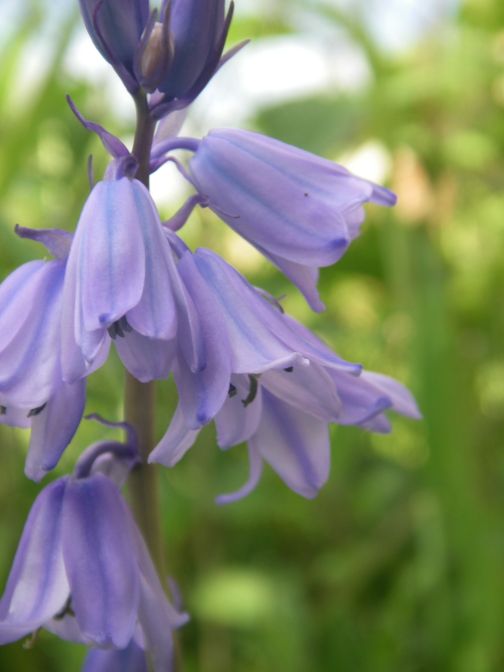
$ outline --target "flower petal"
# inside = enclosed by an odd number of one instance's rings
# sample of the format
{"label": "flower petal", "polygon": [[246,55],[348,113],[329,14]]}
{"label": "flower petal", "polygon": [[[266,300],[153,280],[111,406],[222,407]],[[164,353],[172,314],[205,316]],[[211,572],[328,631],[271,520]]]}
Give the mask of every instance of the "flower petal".
{"label": "flower petal", "polygon": [[[91,649],[86,658],[82,672],[148,672],[145,653],[133,640],[124,650],[111,650]],[[165,672],[171,672],[168,668]]]}
{"label": "flower petal", "polygon": [[174,54],[172,64],[165,82],[161,83],[158,88],[170,98],[184,98],[198,79],[211,56],[224,27],[225,11],[225,5],[224,0],[172,0],[170,14],[170,29],[174,38]]}
{"label": "flower petal", "polygon": [[287,314],[281,315],[284,323],[284,330],[282,333],[282,338],[284,342],[296,348],[309,360],[327,368],[345,372],[355,376],[360,374],[362,370],[362,365],[348,362],[331,350],[328,345],[319,338],[310,330],[302,324]]}
{"label": "flower petal", "polygon": [[175,610],[166,597],[165,593],[144,542],[135,524],[132,520],[132,530],[140,572],[140,601],[138,613],[141,630],[146,651],[153,668],[154,672],[166,672],[172,669],[173,653],[173,643],[172,630],[180,627],[188,621],[188,615]]}
{"label": "flower petal", "polygon": [[149,338],[134,331],[126,333],[121,337],[117,337],[115,343],[118,353],[124,365],[131,374],[138,380],[145,383],[156,379],[167,378],[173,366],[176,345],[174,341],[169,341]]}
{"label": "flower petal", "polygon": [[261,455],[252,442],[249,446],[248,450],[250,469],[250,473],[248,481],[237,491],[231,494],[220,495],[216,499],[216,504],[223,505],[233,503],[249,495],[256,487],[262,474],[263,461]]}
{"label": "flower petal", "polygon": [[[82,306],[82,323],[77,319],[75,336],[78,344],[82,342],[82,330],[89,332],[107,328],[122,317],[139,302],[144,286],[146,267],[142,229],[143,210],[139,206],[135,181],[126,178],[103,181],[96,184],[84,205],[68,260],[67,277],[76,277],[75,288],[75,301]],[[78,308],[75,314],[80,317]]]}
{"label": "flower petal", "polygon": [[333,352],[307,329],[272,305],[238,273],[222,259],[208,250],[200,249],[193,255],[201,275],[212,291],[220,306],[221,316],[214,327],[219,334],[225,330],[229,340],[232,359],[232,370],[236,373],[258,373],[274,368],[284,368],[303,357],[339,369],[360,372],[361,366],[346,362]]}
{"label": "flower petal", "polygon": [[138,180],[132,180],[130,184],[132,204],[135,210],[135,226],[139,228],[143,243],[136,253],[141,249],[145,256],[145,277],[143,285],[143,291],[140,298],[127,313],[128,322],[136,331],[148,337],[162,339],[170,339],[175,336],[176,326],[176,308],[173,293],[173,284],[177,273],[173,256],[169,244],[165,237],[157,209],[148,190]]}
{"label": "flower petal", "polygon": [[107,358],[111,340],[107,333],[104,329],[99,329],[93,332],[86,332],[83,326],[83,307],[77,296],[78,282],[77,270],[75,265],[66,272],[63,290],[60,339],[62,379],[66,382],[71,383],[99,368]]}
{"label": "flower petal", "polygon": [[93,42],[103,57],[115,67],[129,90],[134,90],[133,69],[135,54],[149,16],[149,0],[107,0],[103,3],[98,0],[79,0],[82,15],[88,32]]}
{"label": "flower petal", "polygon": [[199,430],[189,429],[186,424],[185,417],[180,404],[177,407],[168,429],[163,437],[149,456],[148,463],[159,463],[169,467],[174,466],[185,454],[194,443],[199,433]]}
{"label": "flower petal", "polygon": [[65,260],[68,256],[73,236],[70,232],[58,229],[32,229],[16,225],[15,232],[19,237],[36,241],[43,245],[56,259]]}
{"label": "flower petal", "polygon": [[178,263],[181,277],[197,311],[201,342],[199,346],[202,350],[201,359],[205,365],[201,371],[192,372],[185,356],[179,357],[174,373],[179,393],[181,407],[188,427],[194,430],[210,421],[220,409],[226,398],[231,374],[231,355],[226,331],[219,328],[220,316],[220,308],[213,294],[207,286],[195,262],[194,256],[187,252]]}
{"label": "flower petal", "polygon": [[[202,370],[205,366],[205,351],[200,314],[182,276],[184,267],[189,263],[180,261],[177,268],[172,270],[172,288],[177,310],[177,338],[179,349],[192,372]],[[174,254],[182,254],[190,259],[190,254],[185,255],[185,250],[177,251],[177,247],[182,241],[174,233],[164,230],[169,242],[170,248],[174,250]],[[183,274],[188,283],[187,273]]]}
{"label": "flower petal", "polygon": [[[30,301],[21,303],[28,316],[26,320],[15,321],[12,330],[17,336],[9,341],[0,352],[0,404],[7,407],[11,405],[16,407],[37,408],[45,403],[52,394],[59,357],[59,324],[61,305],[61,295],[64,272],[64,263],[60,261],[51,261],[37,268],[36,288],[30,283],[30,291],[17,293],[16,301],[19,305],[28,292]],[[17,329],[21,322],[22,330]],[[26,284],[24,289],[29,290]]]}
{"label": "flower petal", "polygon": [[75,617],[64,608],[60,611],[67,613],[57,615],[52,619],[44,624],[44,629],[54,634],[61,639],[74,643],[81,644],[87,644],[87,641],[83,634]]}
{"label": "flower petal", "polygon": [[[5,279],[0,285],[0,321],[2,325],[0,332],[0,351],[13,341],[25,324],[29,321],[34,307],[39,303],[45,282],[44,278],[47,273],[47,263],[41,260],[26,263],[19,267],[9,275]],[[26,306],[26,310],[20,310],[20,305]]]}
{"label": "flower petal", "polygon": [[316,312],[323,312],[325,309],[325,305],[321,300],[317,288],[319,277],[319,272],[318,268],[293,262],[268,252],[256,245],[261,253],[279,268],[282,273],[300,290],[305,297],[310,307]]}
{"label": "flower petal", "polygon": [[411,393],[400,383],[386,376],[371,372],[363,371],[360,376],[352,376],[340,371],[329,371],[342,403],[341,412],[337,420],[338,424],[349,425],[361,425],[373,431],[386,432],[390,431],[390,424],[382,413],[387,410],[392,410],[412,418],[420,418],[419,412]]}
{"label": "flower petal", "polygon": [[0,424],[4,424],[11,427],[16,427],[25,429],[31,427],[31,419],[28,415],[30,409],[12,407],[4,408],[6,411],[0,414]]}
{"label": "flower petal", "polygon": [[256,431],[259,424],[262,412],[262,392],[259,385],[256,396],[251,403],[243,404],[249,394],[251,384],[249,378],[243,375],[232,375],[231,380],[231,391],[223,406],[215,418],[217,433],[218,445],[224,449],[237,445],[248,440]]}
{"label": "flower petal", "polygon": [[135,557],[132,553],[132,541],[130,531],[130,514],[115,485],[100,473],[89,478],[69,481],[65,499],[63,526],[63,553],[72,595],[72,606],[84,636],[92,644],[125,648],[133,636],[139,599],[139,580]]}
{"label": "flower petal", "polygon": [[321,367],[314,363],[307,365],[296,365],[287,370],[274,370],[266,372],[261,378],[261,384],[270,392],[288,404],[327,422],[336,421],[340,415],[342,405],[337,393],[336,388],[329,374]]}
{"label": "flower petal", "polygon": [[[233,269],[216,255],[207,250],[198,250],[193,256],[202,279],[212,290],[215,315],[213,322],[214,338],[222,338],[224,333],[229,343],[229,354],[231,358],[231,370],[236,373],[259,373],[270,368],[287,366],[298,358],[296,350],[284,344],[282,338],[287,330],[281,319],[280,313],[274,308]],[[198,309],[200,303],[195,299]]]}
{"label": "flower petal", "polygon": [[330,463],[330,443],[327,423],[285,403],[264,389],[263,394],[263,411],[260,425],[256,433],[249,442],[252,450],[258,451],[265,461],[269,463],[291,489],[307,498],[314,498],[327,479]]}
{"label": "flower petal", "polygon": [[379,373],[368,371],[363,371],[360,377],[360,379],[368,383],[378,390],[386,394],[392,402],[391,410],[414,419],[421,419],[422,415],[412,394],[406,387],[396,380],[388,376]]}
{"label": "flower petal", "polygon": [[47,472],[51,471],[58,463],[63,452],[70,443],[77,430],[83,415],[86,398],[86,382],[82,380],[72,384],[61,383],[40,413],[33,415],[30,445],[25,467],[25,475],[35,481],[41,480]]}
{"label": "flower petal", "polygon": [[66,603],[69,593],[69,588],[65,572],[61,543],[62,525],[62,507],[67,480],[62,478],[44,489],[37,498],[31,510],[22,535],[4,594],[0,602],[0,643],[4,644],[17,639],[38,628],[60,611]]}

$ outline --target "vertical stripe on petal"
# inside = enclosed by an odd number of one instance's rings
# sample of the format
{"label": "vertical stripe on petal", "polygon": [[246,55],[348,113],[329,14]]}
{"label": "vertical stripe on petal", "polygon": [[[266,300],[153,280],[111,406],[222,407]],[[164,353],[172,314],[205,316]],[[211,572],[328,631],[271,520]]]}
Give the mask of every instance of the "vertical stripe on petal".
{"label": "vertical stripe on petal", "polygon": [[66,570],[71,588],[72,606],[83,634],[90,642],[100,646],[126,647],[133,635],[136,619],[139,597],[139,581],[135,558],[132,552],[132,541],[129,526],[129,513],[115,485],[107,478],[99,474],[88,478],[69,482],[65,498],[63,526],[63,550]]}
{"label": "vertical stripe on petal", "polygon": [[62,510],[64,494],[67,483],[66,479],[61,479],[47,487],[37,498],[31,510],[22,535],[4,594],[0,603],[0,643],[4,644],[19,638],[41,626],[61,610],[70,594],[64,566],[61,541],[62,531]]}
{"label": "vertical stripe on petal", "polygon": [[265,461],[269,463],[291,489],[308,498],[314,497],[327,479],[330,465],[330,447],[328,427],[327,423],[285,403],[267,391],[263,389],[263,413],[258,430],[250,442],[252,449],[259,451]]}

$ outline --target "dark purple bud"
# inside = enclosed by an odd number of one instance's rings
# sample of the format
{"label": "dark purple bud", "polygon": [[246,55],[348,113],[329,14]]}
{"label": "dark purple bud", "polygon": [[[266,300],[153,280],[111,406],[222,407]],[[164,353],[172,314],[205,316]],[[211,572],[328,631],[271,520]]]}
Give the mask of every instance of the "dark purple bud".
{"label": "dark purple bud", "polygon": [[134,73],[134,67],[135,55],[139,46],[141,38],[149,18],[149,0],[79,0],[82,15],[88,32],[95,45],[102,55],[116,70],[130,92],[134,92],[139,86]]}
{"label": "dark purple bud", "polygon": [[154,115],[159,118],[170,111],[184,107],[191,103],[205,87],[220,66],[223,51],[234,9],[232,2],[226,15],[224,0],[173,0],[170,7],[168,2],[163,8],[163,17],[165,22],[169,20],[174,46],[174,51],[170,66],[163,81],[158,84],[158,89],[165,95],[154,107]]}

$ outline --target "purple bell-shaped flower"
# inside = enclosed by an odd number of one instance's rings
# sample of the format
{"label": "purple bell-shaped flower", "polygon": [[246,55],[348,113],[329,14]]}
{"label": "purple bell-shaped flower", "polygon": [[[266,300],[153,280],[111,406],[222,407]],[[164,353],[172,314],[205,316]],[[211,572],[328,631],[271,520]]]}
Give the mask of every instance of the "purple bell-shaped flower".
{"label": "purple bell-shaped flower", "polygon": [[0,423],[18,427],[31,427],[30,445],[25,468],[26,476],[39,481],[46,472],[55,467],[63,451],[73,438],[82,417],[85,403],[85,382],[63,383],[60,360],[60,339],[59,326],[61,321],[62,295],[67,256],[72,237],[64,231],[50,230],[33,230],[17,227],[18,235],[41,242],[55,258],[48,261],[31,261],[21,266],[6,278],[0,286],[0,371]]}
{"label": "purple bell-shaped flower", "polygon": [[251,479],[245,487],[234,495],[222,497],[219,501],[231,501],[250,492],[260,477],[262,461],[268,462],[291,489],[306,497],[314,497],[328,477],[330,461],[329,423],[354,424],[378,432],[391,431],[383,411],[392,410],[413,418],[420,417],[414,399],[405,387],[388,377],[362,371],[361,367],[344,361],[302,325],[283,313],[270,297],[263,295],[220,258],[207,250],[198,250],[194,255],[177,244],[180,256],[179,271],[200,316],[207,366],[203,371],[190,371],[181,356],[177,355],[174,373],[179,392],[179,404],[168,430],[150,457],[151,461],[173,466],[193,444],[202,425],[215,420],[220,448],[227,448],[248,441],[251,466]]}
{"label": "purple bell-shaped flower", "polygon": [[371,202],[387,206],[393,206],[397,198],[386,189],[353,175],[340,165],[260,134],[239,130],[222,129],[210,132],[198,145],[189,165],[193,183],[205,204],[213,210],[232,228],[256,247],[299,287],[313,309],[319,311],[323,309],[316,287],[319,267],[328,266],[339,260],[357,235],[364,218],[363,203]]}
{"label": "purple bell-shaped flower", "polygon": [[187,615],[178,613],[168,601],[142,537],[115,483],[109,476],[119,473],[122,481],[124,467],[111,466],[110,461],[125,462],[126,472],[137,460],[136,448],[132,445],[110,442],[92,446],[81,458],[76,468],[75,476],[59,479],[44,489],[35,501],[26,523],[4,594],[0,602],[0,643],[4,644],[21,638],[43,627],[64,639],[102,648],[123,650],[135,644],[146,652],[156,672],[165,672],[170,669],[172,658],[172,630],[187,622]]}
{"label": "purple bell-shaped flower", "polygon": [[[358,373],[361,367],[344,361],[328,349],[313,341],[309,342],[304,335],[295,334],[278,309],[217,255],[208,250],[200,249],[193,254],[182,247],[179,240],[178,245],[180,257],[178,264],[178,271],[198,316],[200,341],[190,350],[201,348],[201,358],[206,365],[196,373],[179,347],[187,347],[187,341],[177,338],[179,345],[174,365],[174,376],[179,391],[180,403],[188,428],[197,429],[213,418],[227,398],[231,374],[262,373],[270,369],[282,369],[308,358],[326,365]],[[169,234],[173,242],[175,234]]]}
{"label": "purple bell-shaped flower", "polygon": [[172,252],[166,238],[153,200],[142,183],[127,176],[114,176],[95,185],[83,209],[70,252],[63,290],[62,340],[62,367],[65,380],[73,381],[86,375],[106,358],[111,341],[115,342],[120,357],[131,374],[143,382],[168,376],[174,353],[174,339],[176,332],[192,322],[190,318],[178,320],[177,313],[190,314],[191,307],[179,278]]}

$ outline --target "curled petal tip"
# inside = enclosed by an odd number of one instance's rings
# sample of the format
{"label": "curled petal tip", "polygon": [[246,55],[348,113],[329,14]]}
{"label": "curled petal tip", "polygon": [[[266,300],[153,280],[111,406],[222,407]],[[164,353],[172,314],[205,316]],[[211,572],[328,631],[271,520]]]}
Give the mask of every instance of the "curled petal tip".
{"label": "curled petal tip", "polygon": [[396,194],[390,190],[384,187],[377,185],[373,185],[373,191],[371,201],[379,205],[388,207],[392,207],[396,205],[398,198]]}

